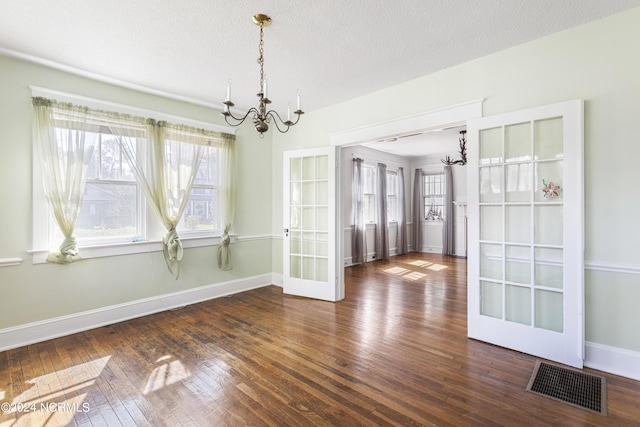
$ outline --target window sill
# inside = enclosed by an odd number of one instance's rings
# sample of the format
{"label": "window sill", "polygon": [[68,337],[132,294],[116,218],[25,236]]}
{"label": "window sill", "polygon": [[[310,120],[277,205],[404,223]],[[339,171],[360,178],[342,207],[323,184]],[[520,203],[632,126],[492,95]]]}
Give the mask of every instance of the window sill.
{"label": "window sill", "polygon": [[[83,246],[79,246],[80,255],[82,259],[86,259],[125,255],[153,252],[159,252],[163,250],[162,242],[158,240],[152,241],[128,242],[109,244]],[[184,249],[219,245],[221,238],[220,234],[215,236],[190,236],[180,238]],[[33,259],[33,264],[40,264],[45,263],[49,254],[49,250],[37,249],[26,251],[31,254]],[[231,235],[231,243],[237,242],[237,235]]]}

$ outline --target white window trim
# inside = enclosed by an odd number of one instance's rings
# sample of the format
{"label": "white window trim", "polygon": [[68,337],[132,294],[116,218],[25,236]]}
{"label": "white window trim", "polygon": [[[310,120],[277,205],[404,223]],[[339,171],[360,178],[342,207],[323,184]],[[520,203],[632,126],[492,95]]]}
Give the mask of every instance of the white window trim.
{"label": "white window trim", "polygon": [[[163,113],[72,94],[34,86],[30,86],[33,97],[44,97],[86,106],[91,108],[154,118],[197,127],[224,133],[235,134],[236,129]],[[51,219],[50,210],[45,198],[40,168],[33,166],[32,217],[32,226],[33,234],[32,249],[26,251],[32,255],[33,264],[45,263],[49,252],[56,248],[49,248],[50,227],[55,225]],[[163,247],[161,239],[138,242],[124,242],[93,245],[78,243],[81,258],[85,259],[162,251]],[[184,248],[191,248],[211,246],[220,244],[220,229],[209,234],[199,233],[186,233],[180,236]],[[146,220],[146,232],[150,235],[158,236],[164,229],[157,218],[153,214],[152,209],[142,209]],[[37,165],[39,161],[36,151],[32,149],[32,164]],[[237,235],[231,234],[232,243],[237,241]]]}

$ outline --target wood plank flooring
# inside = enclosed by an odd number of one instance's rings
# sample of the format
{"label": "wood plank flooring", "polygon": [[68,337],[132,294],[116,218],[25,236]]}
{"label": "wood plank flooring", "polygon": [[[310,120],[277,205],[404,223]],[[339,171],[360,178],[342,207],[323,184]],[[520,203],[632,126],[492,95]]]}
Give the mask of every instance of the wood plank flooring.
{"label": "wood plank flooring", "polygon": [[346,299],[336,304],[282,295],[282,289],[271,286],[0,353],[0,404],[13,410],[0,412],[0,426],[281,426],[413,426],[585,426],[640,425],[640,382],[606,374],[608,386],[608,417],[603,416],[525,391],[536,358],[466,338],[466,260],[427,254],[412,254],[346,269]]}

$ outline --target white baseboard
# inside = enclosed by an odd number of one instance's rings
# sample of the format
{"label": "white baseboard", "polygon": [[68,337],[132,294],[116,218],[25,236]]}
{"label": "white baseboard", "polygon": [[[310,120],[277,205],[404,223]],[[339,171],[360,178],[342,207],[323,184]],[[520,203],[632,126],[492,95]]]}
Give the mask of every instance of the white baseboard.
{"label": "white baseboard", "polygon": [[201,287],[125,303],[31,323],[3,329],[0,330],[0,352],[19,347],[104,326],[139,317],[241,292],[270,285],[273,281],[274,274],[266,274]]}
{"label": "white baseboard", "polygon": [[272,277],[271,284],[278,286],[282,288],[283,288],[283,274],[276,273],[272,273]]}
{"label": "white baseboard", "polygon": [[640,381],[640,352],[633,351],[590,342],[585,343],[586,356],[584,364],[586,367],[629,378]]}

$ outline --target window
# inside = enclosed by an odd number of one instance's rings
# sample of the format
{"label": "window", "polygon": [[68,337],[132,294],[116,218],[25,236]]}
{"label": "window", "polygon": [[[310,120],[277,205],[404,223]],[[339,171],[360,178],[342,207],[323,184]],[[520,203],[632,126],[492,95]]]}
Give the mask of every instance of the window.
{"label": "window", "polygon": [[398,204],[397,199],[398,179],[396,171],[387,171],[386,175],[387,183],[386,181],[387,193],[387,218],[388,222],[394,222],[397,220]]}
{"label": "window", "polygon": [[[110,133],[103,133],[85,132],[85,139],[91,138],[94,142],[93,155],[88,167],[87,182],[74,233],[77,240],[86,244],[113,241],[130,241],[139,236],[143,235],[141,214],[142,210],[141,195],[136,183],[135,178],[122,152],[115,136]],[[57,227],[53,227],[56,231],[56,241],[62,240],[62,234]]]}
{"label": "window", "polygon": [[219,182],[219,149],[216,147],[206,147],[194,183],[191,193],[180,222],[177,228],[181,236],[187,236],[191,234],[216,231],[220,229],[220,225]]}
{"label": "window", "polygon": [[363,169],[364,171],[364,184],[363,186],[364,190],[363,205],[364,219],[365,223],[374,223],[376,218],[375,209],[375,187],[376,169],[372,166],[365,165]]}
{"label": "window", "polygon": [[[152,141],[164,141],[164,172],[169,190],[165,197],[168,209],[173,211],[184,203],[184,210],[176,227],[180,238],[205,237],[186,243],[185,248],[216,244],[223,222],[220,196],[223,150],[235,137],[224,128],[216,129],[211,125],[171,116],[166,117],[170,122],[144,118],[141,114],[164,118],[162,114],[121,106],[121,112],[107,112],[116,104],[101,104],[101,101],[85,99],[92,107],[79,107],[76,98],[55,93],[57,100],[41,97],[50,93],[39,93],[33,100],[39,105],[34,127],[39,134],[34,143],[38,149],[34,150],[33,233],[33,245],[34,263],[46,262],[50,250],[55,250],[65,239],[42,190],[52,182],[59,182],[58,175],[52,179],[52,170],[59,167],[62,181],[81,182],[79,169],[86,178],[82,200],[79,206],[73,234],[81,251],[81,257],[85,258],[162,250],[162,240],[167,232],[167,227],[152,208],[152,204],[164,203],[145,190],[153,187],[151,174],[138,183],[142,170],[154,171],[158,155]],[[199,155],[187,156],[185,152],[195,153],[194,147],[202,148],[202,158],[198,164]],[[52,161],[43,170],[39,154]],[[192,178],[194,183],[185,203],[183,196],[187,190]],[[40,106],[50,109],[50,113],[41,114]],[[194,165],[198,165],[195,176],[191,175]],[[71,170],[64,165],[78,165]],[[53,130],[47,140],[47,129]],[[153,128],[153,134],[146,133]]]}
{"label": "window", "polygon": [[440,173],[441,174],[427,174],[423,175],[424,201],[424,219],[428,221],[440,220],[444,220],[444,210],[445,182],[444,174]]}

